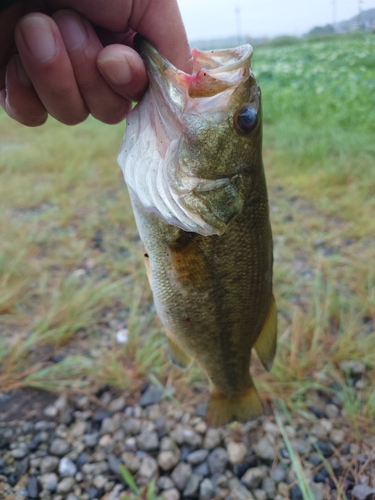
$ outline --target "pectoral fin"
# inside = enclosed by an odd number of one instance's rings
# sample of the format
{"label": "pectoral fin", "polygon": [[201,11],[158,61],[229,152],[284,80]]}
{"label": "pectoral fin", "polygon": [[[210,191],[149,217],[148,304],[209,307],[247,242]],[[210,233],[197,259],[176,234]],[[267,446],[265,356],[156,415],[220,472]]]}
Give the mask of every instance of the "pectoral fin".
{"label": "pectoral fin", "polygon": [[194,234],[186,233],[182,233],[178,240],[168,245],[171,258],[172,267],[177,276],[179,281],[185,286],[191,285],[197,290],[202,290],[206,289],[210,280],[211,270],[209,263],[199,245],[196,243]]}
{"label": "pectoral fin", "polygon": [[276,350],[277,326],[277,312],[275,300],[273,296],[272,297],[270,307],[265,321],[262,330],[255,343],[254,347],[265,369],[269,371],[271,369]]}
{"label": "pectoral fin", "polygon": [[181,369],[187,369],[191,362],[191,359],[182,349],[171,337],[167,332],[167,336],[169,356],[173,364],[177,367]]}

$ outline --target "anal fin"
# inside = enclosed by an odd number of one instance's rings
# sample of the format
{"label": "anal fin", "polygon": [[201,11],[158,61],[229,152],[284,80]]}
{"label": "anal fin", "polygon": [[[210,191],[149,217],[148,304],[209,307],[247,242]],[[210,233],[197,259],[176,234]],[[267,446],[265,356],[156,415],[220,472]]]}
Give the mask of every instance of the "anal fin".
{"label": "anal fin", "polygon": [[181,347],[174,341],[167,332],[168,349],[171,362],[177,367],[181,369],[187,369],[191,362],[191,359],[189,355],[185,353]]}
{"label": "anal fin", "polygon": [[277,329],[277,311],[274,297],[273,295],[267,316],[260,334],[255,342],[254,347],[258,356],[266,370],[270,370],[271,369],[276,351]]}
{"label": "anal fin", "polygon": [[245,422],[259,417],[263,412],[263,407],[259,396],[255,387],[252,383],[242,394],[231,397],[228,397],[213,390],[210,401],[209,401],[206,414],[206,419],[210,426],[222,426],[234,421]]}

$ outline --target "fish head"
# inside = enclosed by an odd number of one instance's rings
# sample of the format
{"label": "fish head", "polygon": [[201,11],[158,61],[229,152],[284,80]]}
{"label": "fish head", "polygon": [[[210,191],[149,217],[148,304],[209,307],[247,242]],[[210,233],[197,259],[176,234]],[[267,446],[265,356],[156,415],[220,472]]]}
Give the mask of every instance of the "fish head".
{"label": "fish head", "polygon": [[192,75],[177,69],[143,38],[137,37],[135,46],[144,60],[149,79],[149,89],[143,99],[130,114],[119,158],[129,189],[147,209],[155,213],[165,221],[186,231],[199,233],[205,236],[224,233],[228,225],[242,210],[254,179],[262,173],[261,145],[262,139],[260,91],[250,67],[252,48],[246,44],[233,49],[206,51],[192,50],[194,64]]}

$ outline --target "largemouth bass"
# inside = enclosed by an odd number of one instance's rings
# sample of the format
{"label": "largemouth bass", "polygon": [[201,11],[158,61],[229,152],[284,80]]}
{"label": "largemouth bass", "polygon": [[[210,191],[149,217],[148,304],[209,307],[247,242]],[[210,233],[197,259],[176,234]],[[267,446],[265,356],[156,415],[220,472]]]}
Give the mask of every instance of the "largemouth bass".
{"label": "largemouth bass", "polygon": [[259,416],[262,412],[262,405],[249,371],[251,352],[254,347],[266,370],[271,368],[276,348],[276,308],[272,290],[272,241],[266,184],[262,161],[261,94],[250,67],[252,48],[248,44],[233,49],[204,52],[193,49],[194,69],[191,75],[178,70],[162,56],[145,39],[138,37],[134,43],[145,63],[149,79],[149,90],[129,116],[127,127],[118,158],[128,187],[139,233],[144,246],[144,256],[157,312],[166,330],[170,357],[175,365],[185,369],[193,357],[206,371],[210,384],[211,396],[207,409],[207,420],[213,425],[222,425],[234,420],[243,421]]}

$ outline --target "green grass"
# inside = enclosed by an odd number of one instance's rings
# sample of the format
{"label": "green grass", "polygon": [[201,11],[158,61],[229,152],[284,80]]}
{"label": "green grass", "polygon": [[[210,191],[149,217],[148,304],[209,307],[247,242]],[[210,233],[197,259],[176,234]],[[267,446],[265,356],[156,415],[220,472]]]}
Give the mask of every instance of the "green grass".
{"label": "green grass", "polygon": [[[307,41],[282,47],[257,48],[254,58],[254,70],[262,88],[264,108],[264,153],[269,189],[275,252],[275,291],[279,314],[279,347],[272,373],[267,375],[255,360],[251,369],[263,399],[283,400],[290,412],[300,418],[313,418],[307,406],[319,403],[321,394],[339,397],[344,411],[336,425],[350,425],[353,440],[359,440],[374,430],[375,394],[373,383],[375,372],[375,145],[375,35],[333,38],[311,43]],[[71,129],[51,120],[42,128],[28,129],[0,115],[0,383],[0,390],[6,391],[22,386],[92,392],[105,383],[122,388],[136,385],[146,375],[164,387],[171,383],[205,385],[205,377],[196,365],[183,374],[172,368],[167,358],[163,331],[155,313],[143,263],[141,249],[123,179],[115,159],[125,125],[110,127],[91,120]],[[340,368],[341,361],[360,360],[366,368],[360,388]],[[119,328],[129,329],[129,343],[118,345],[114,336]],[[306,498],[312,497],[307,483],[301,478]],[[294,457],[297,474],[299,457]]]}
{"label": "green grass", "polygon": [[375,34],[350,37],[330,37],[324,41],[306,41],[286,47],[257,48],[254,57],[254,71],[263,91],[266,157],[270,175],[282,179],[294,193],[310,199],[318,209],[329,215],[338,215],[354,222],[350,233],[363,236],[375,231],[375,220],[373,216],[375,205],[375,144],[373,138],[375,134]]}

